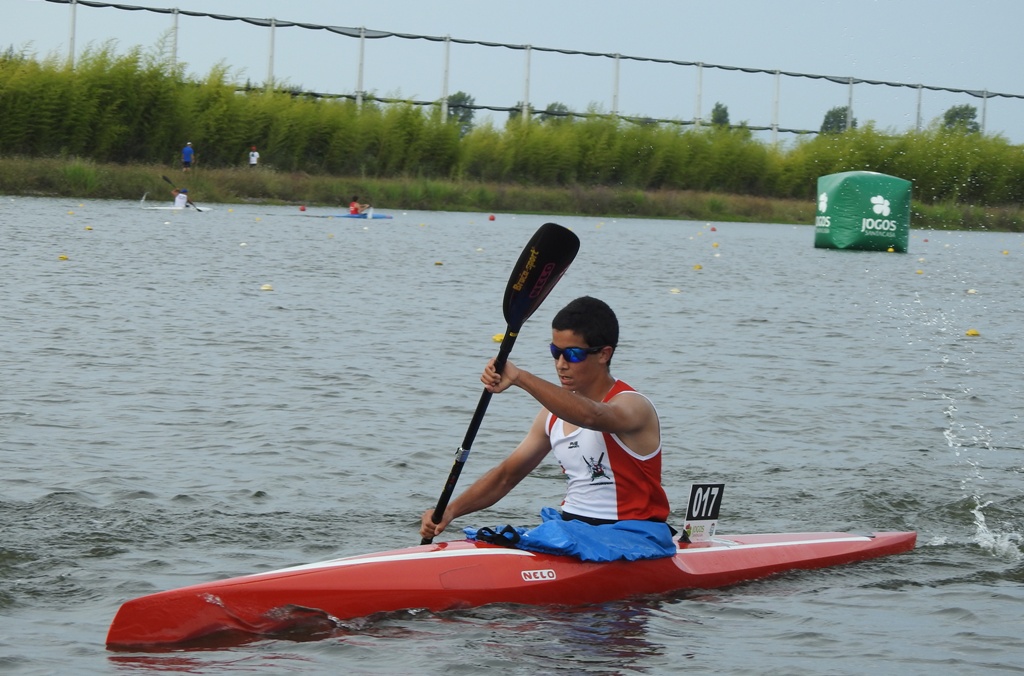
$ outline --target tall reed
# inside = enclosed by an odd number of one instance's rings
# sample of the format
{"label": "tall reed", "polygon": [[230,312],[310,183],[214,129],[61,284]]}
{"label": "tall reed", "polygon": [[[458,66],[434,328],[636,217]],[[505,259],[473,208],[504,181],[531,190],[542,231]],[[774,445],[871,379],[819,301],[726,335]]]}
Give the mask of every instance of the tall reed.
{"label": "tall reed", "polygon": [[[843,171],[869,169],[913,180],[913,197],[924,206],[950,204],[984,207],[1024,203],[1024,149],[1000,137],[947,129],[936,123],[922,131],[899,134],[880,130],[870,123],[842,134],[824,134],[779,146],[763,143],[744,127],[702,126],[631,122],[591,109],[586,117],[514,118],[501,125],[487,120],[462,136],[458,123],[443,119],[438,106],[314,97],[281,87],[271,90],[240,88],[237,76],[224,66],[216,66],[201,80],[187,79],[181,66],[172,66],[160,48],[149,54],[136,47],[119,56],[111,42],[85,51],[72,70],[57,56],[39,60],[8,50],[0,59],[0,156],[83,158],[101,165],[141,163],[176,167],[186,140],[198,151],[192,180],[202,180],[202,172],[246,166],[249,147],[259,147],[262,170],[277,172],[255,195],[286,200],[301,186],[343,203],[351,186],[370,179],[413,179],[406,188],[419,192],[439,179],[478,185],[504,184],[568,190],[569,203],[580,193],[620,213],[649,208],[651,191],[715,193],[794,200],[812,200],[818,176]],[[104,179],[93,185],[89,165],[77,164],[64,177],[89,195],[103,189]],[[229,198],[243,195],[247,189],[229,174],[209,186]],[[323,187],[309,188],[310,181],[291,182],[284,178],[292,174],[348,178],[321,181]],[[434,202],[433,196],[408,193],[409,205]],[[720,204],[708,199],[696,212],[713,214]],[[511,187],[491,193],[495,204],[504,204]]]}

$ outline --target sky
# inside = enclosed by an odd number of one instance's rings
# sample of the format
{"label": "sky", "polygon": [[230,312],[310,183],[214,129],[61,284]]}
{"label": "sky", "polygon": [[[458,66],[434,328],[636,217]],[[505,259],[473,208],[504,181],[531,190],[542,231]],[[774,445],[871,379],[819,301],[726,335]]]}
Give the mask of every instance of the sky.
{"label": "sky", "polygon": [[[951,105],[974,105],[986,131],[1024,145],[1024,74],[1019,30],[1024,23],[1024,0],[646,0],[639,2],[576,0],[489,2],[462,0],[295,0],[116,0],[115,4],[183,10],[494,43],[709,64],[1011,94],[1023,98],[982,98],[959,94],[863,84],[853,86],[853,112],[861,127],[871,120],[880,130],[900,133],[936,121]],[[825,80],[782,76],[769,75],[620,59],[617,90],[614,58],[531,51],[527,70],[526,50],[452,43],[447,64],[447,93],[462,91],[484,106],[514,106],[526,96],[537,110],[557,101],[575,111],[598,110],[659,119],[692,120],[698,113],[707,120],[715,103],[726,105],[731,122],[769,127],[776,117],[780,128],[818,130],[828,109],[850,102],[850,86]],[[360,40],[323,31],[281,26],[273,34],[273,75],[276,82],[317,92],[354,93],[359,87]],[[242,22],[179,16],[177,57],[192,75],[205,76],[217,63],[228,67],[238,82],[264,83],[270,74],[270,29]],[[379,96],[434,101],[444,93],[446,67],[444,42],[390,38],[365,41],[362,89]],[[42,0],[1,0],[0,46],[37,55],[67,56],[72,27],[70,6]],[[75,53],[113,41],[118,53],[137,46],[152,52],[174,25],[171,15],[79,5],[74,15]],[[505,114],[479,111],[475,120],[504,124]],[[786,143],[795,135],[782,133],[777,138]]]}

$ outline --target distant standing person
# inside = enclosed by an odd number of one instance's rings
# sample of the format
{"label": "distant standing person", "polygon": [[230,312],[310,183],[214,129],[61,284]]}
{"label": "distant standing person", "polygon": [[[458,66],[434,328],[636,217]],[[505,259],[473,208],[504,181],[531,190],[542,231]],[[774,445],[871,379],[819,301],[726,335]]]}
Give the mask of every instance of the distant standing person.
{"label": "distant standing person", "polygon": [[360,214],[365,212],[369,208],[370,204],[360,203],[359,198],[357,195],[353,196],[349,206],[349,214]]}
{"label": "distant standing person", "polygon": [[195,152],[191,142],[187,142],[185,146],[182,150],[182,164],[183,172],[186,172],[190,170],[195,159]]}
{"label": "distant standing person", "polygon": [[256,168],[260,157],[260,153],[257,150],[256,146],[252,146],[249,155],[249,168]]}

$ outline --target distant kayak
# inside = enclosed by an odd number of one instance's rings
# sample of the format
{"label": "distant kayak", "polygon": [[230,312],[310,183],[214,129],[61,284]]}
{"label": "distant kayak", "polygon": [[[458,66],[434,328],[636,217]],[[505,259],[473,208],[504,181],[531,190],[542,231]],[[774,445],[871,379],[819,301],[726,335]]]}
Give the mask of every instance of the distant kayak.
{"label": "distant kayak", "polygon": [[[340,218],[363,219],[390,219],[394,218],[390,214],[376,213],[373,207],[370,207],[361,213],[352,213],[348,212],[339,214],[310,214],[306,213],[302,215],[323,218]],[[301,209],[305,212],[305,206]]]}
{"label": "distant kayak", "polygon": [[140,207],[145,210],[159,210],[182,211],[193,211],[202,212],[211,211],[212,209],[208,207],[192,206],[181,207],[177,206],[159,206],[147,204],[146,199],[147,193],[145,193],[140,201]]}
{"label": "distant kayak", "polygon": [[303,214],[306,216],[325,218],[340,218],[363,219],[392,219],[393,216],[386,214],[366,212],[367,213],[355,214],[346,213],[342,214]]}
{"label": "distant kayak", "polygon": [[392,219],[393,217],[387,214],[382,214],[374,213],[372,210],[367,212],[359,214],[352,214],[348,213],[339,215],[339,217],[361,219]]}

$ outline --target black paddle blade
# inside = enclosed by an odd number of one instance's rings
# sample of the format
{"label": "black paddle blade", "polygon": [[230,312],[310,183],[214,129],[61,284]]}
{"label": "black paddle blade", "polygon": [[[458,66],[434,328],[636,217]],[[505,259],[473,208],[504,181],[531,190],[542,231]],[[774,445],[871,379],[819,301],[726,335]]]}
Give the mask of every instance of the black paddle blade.
{"label": "black paddle blade", "polygon": [[541,304],[567,270],[580,248],[579,238],[567,228],[554,223],[546,223],[539,228],[523,251],[510,276],[503,304],[503,312],[510,333],[517,333],[525,322]]}

